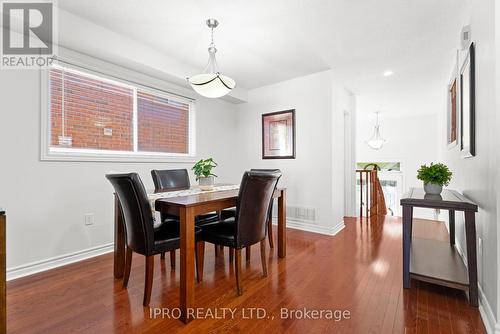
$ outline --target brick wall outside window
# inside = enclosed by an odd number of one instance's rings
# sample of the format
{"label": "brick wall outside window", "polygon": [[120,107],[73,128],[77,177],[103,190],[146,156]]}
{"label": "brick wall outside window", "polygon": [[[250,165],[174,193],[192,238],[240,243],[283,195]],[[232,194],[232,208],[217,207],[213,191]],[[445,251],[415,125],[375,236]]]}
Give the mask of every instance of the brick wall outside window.
{"label": "brick wall outside window", "polygon": [[[133,150],[133,90],[125,87],[94,79],[70,72],[64,71],[64,123],[62,113],[62,105],[63,71],[59,69],[50,69],[51,117],[51,145],[57,147],[66,145],[59,145],[59,136],[63,135],[62,129],[64,124],[65,129],[64,135],[72,138],[72,148],[78,148],[108,150],[129,151]],[[105,129],[112,129],[112,135],[105,136]]]}
{"label": "brick wall outside window", "polygon": [[171,102],[166,98],[139,91],[137,94],[138,124],[138,151],[179,153],[188,153],[189,135],[189,105],[183,103]]}
{"label": "brick wall outside window", "polygon": [[[51,134],[50,143],[51,147],[102,150],[134,152],[134,99],[137,99],[137,151],[144,152],[179,153],[185,154],[189,153],[189,103],[172,100],[158,94],[131,88],[127,86],[90,76],[78,72],[66,71],[59,67],[50,68],[50,116]],[[71,138],[71,145],[61,140],[62,136]]]}

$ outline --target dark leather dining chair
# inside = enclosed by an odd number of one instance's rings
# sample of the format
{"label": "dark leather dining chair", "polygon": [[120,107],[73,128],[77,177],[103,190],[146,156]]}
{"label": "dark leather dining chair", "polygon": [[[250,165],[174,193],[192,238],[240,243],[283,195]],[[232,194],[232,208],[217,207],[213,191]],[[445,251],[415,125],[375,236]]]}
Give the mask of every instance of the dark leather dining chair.
{"label": "dark leather dining chair", "polygon": [[187,169],[172,169],[170,170],[152,170],[151,172],[154,184],[156,189],[167,189],[171,190],[176,189],[190,189],[190,182],[188,173]]}
{"label": "dark leather dining chair", "polygon": [[[281,172],[248,171],[244,173],[241,183],[238,196],[235,217],[216,223],[208,224],[201,226],[202,232],[202,240],[208,242],[229,247],[235,251],[235,266],[237,289],[238,295],[242,295],[241,272],[241,249],[260,242],[262,268],[264,276],[267,276],[266,255],[266,245],[265,241],[270,203],[278,181],[281,176]],[[202,264],[204,259],[199,259]]]}
{"label": "dark leather dining chair", "polygon": [[[158,228],[155,229],[153,223],[153,216],[147,195],[141,179],[137,173],[125,173],[121,174],[107,174],[106,177],[112,184],[118,197],[123,217],[126,242],[125,266],[123,280],[123,288],[127,287],[131,269],[132,256],[133,252],[140,254],[145,256],[146,262],[145,282],[143,304],[145,306],[149,305],[152,287],[154,266],[154,255],[180,248],[180,228],[178,223],[163,224]],[[197,226],[195,233],[197,240],[199,240],[201,230]],[[197,267],[198,280],[200,280],[200,272]],[[202,241],[198,241],[198,248]]]}
{"label": "dark leather dining chair", "polygon": [[[267,225],[268,231],[268,239],[270,247],[270,248],[274,248],[273,230],[272,223],[272,219],[273,207],[274,199],[272,198],[270,203],[268,221]],[[235,217],[236,213],[236,208],[231,208],[233,209],[226,209],[221,212],[221,219],[224,220],[228,218]],[[249,171],[253,171],[274,172],[280,173],[282,172],[278,169],[252,169]],[[247,260],[249,260],[249,257],[250,251],[251,250],[247,249]]]}
{"label": "dark leather dining chair", "polygon": [[[167,170],[150,170],[155,187],[155,191],[170,191],[188,189],[190,188],[190,181],[187,169],[171,169]],[[219,214],[215,213],[209,213],[196,216],[194,221],[197,225],[219,221]],[[179,216],[164,213],[160,213],[162,224],[167,223],[173,220],[179,222]],[[175,250],[171,250],[170,255],[171,267],[175,269]],[[161,258],[164,259],[165,255],[161,253]]]}

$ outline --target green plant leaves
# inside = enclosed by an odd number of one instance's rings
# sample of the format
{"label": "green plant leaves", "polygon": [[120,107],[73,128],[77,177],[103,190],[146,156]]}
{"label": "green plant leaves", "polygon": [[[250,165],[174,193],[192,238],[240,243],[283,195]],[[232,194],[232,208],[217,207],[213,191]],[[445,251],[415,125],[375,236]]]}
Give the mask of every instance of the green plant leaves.
{"label": "green plant leaves", "polygon": [[196,177],[196,180],[199,180],[199,178],[212,176],[216,177],[218,176],[212,173],[212,169],[216,167],[217,163],[212,159],[214,158],[209,158],[207,159],[202,159],[197,162],[196,163],[192,168]]}
{"label": "green plant leaves", "polygon": [[436,163],[438,164],[431,163],[430,166],[422,165],[417,172],[417,178],[421,180],[425,183],[431,183],[441,185],[448,185],[451,180],[452,173],[447,166],[441,163]]}

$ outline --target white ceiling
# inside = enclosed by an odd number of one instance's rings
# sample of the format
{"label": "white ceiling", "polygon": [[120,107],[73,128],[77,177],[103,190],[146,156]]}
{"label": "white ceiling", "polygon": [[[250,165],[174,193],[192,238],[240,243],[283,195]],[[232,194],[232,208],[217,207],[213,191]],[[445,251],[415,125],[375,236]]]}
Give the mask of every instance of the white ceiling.
{"label": "white ceiling", "polygon": [[[218,49],[218,63],[221,71],[235,79],[240,87],[249,89],[332,68],[344,78],[347,87],[357,94],[370,94],[404,89],[409,90],[425,85],[441,83],[448,77],[461,26],[470,0],[273,0],[176,0],[170,1],[148,0],[127,0],[113,1],[91,0],[59,0],[60,7],[97,24],[139,41],[201,70],[206,64],[210,33],[204,22],[209,17],[217,18],[221,23],[215,32],[215,42]],[[393,76],[386,78],[381,73],[389,69],[395,72]]]}

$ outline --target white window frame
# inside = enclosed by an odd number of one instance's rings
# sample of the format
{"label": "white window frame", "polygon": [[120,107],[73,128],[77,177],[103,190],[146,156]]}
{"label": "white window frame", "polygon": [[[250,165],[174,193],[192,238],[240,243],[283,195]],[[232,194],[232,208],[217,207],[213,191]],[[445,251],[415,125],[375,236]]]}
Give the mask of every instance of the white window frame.
{"label": "white window frame", "polygon": [[[195,121],[196,113],[196,104],[194,100],[168,93],[163,90],[154,88],[149,85],[133,84],[128,83],[126,79],[118,80],[104,74],[94,74],[91,69],[82,70],[64,66],[54,65],[54,67],[64,68],[65,70],[91,77],[134,90],[133,109],[133,151],[121,151],[57,147],[51,147],[50,96],[49,79],[50,81],[49,69],[40,69],[41,96],[41,161],[98,161],[121,162],[192,162],[196,161],[196,125]],[[148,92],[169,99],[189,104],[189,114],[188,153],[174,153],[138,151],[137,106],[137,90]]]}

